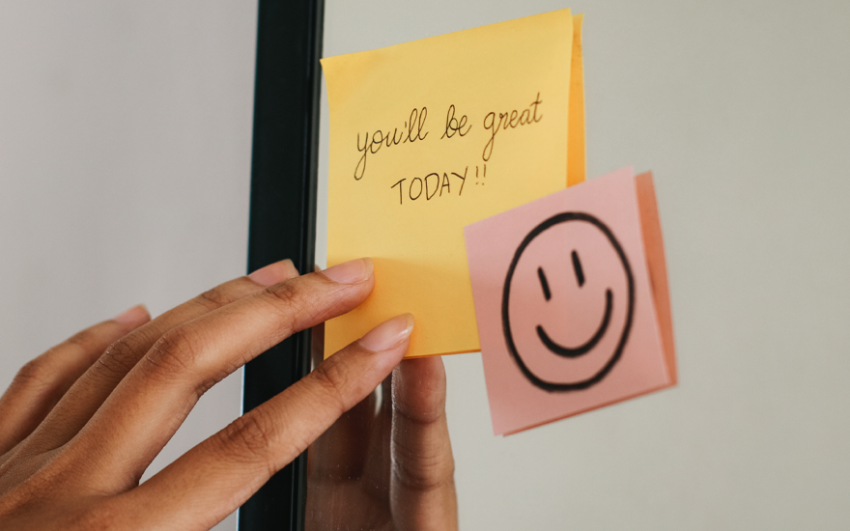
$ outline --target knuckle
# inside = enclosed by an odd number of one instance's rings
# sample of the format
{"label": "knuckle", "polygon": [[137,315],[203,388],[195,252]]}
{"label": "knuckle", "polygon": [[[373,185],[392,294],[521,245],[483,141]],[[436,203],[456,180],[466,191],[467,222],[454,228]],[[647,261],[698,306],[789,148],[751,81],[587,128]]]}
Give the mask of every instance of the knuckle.
{"label": "knuckle", "polygon": [[348,372],[343,365],[332,358],[329,361],[319,365],[311,374],[318,384],[318,387],[327,400],[331,402],[338,415],[341,415],[351,407],[346,398],[345,390],[348,386],[349,378]]}
{"label": "knuckle", "polygon": [[86,352],[93,350],[99,342],[99,335],[93,329],[88,329],[77,333],[71,337],[66,341],[66,344],[80,349]]}
{"label": "knuckle", "polygon": [[195,300],[199,304],[209,310],[213,310],[219,308],[228,304],[232,301],[223,286],[217,286],[198,295]]}
{"label": "knuckle", "polygon": [[162,375],[169,375],[185,373],[195,367],[200,356],[200,348],[197,334],[189,327],[184,326],[175,328],[165,333],[154,345],[143,358],[147,371]]}
{"label": "knuckle", "polygon": [[294,307],[299,307],[302,303],[299,291],[293,283],[286,282],[267,288],[267,292],[274,296],[285,308]]}
{"label": "knuckle", "polygon": [[264,461],[268,460],[269,449],[273,447],[275,439],[274,424],[261,409],[256,409],[239,418],[226,427],[221,434],[221,443],[226,452],[233,455],[244,457],[253,461],[259,460]]}
{"label": "knuckle", "polygon": [[298,329],[299,322],[308,313],[309,305],[300,290],[293,283],[282,283],[266,289],[274,297],[273,301],[274,305],[284,322],[284,326],[288,331],[292,332]]}
{"label": "knuckle", "polygon": [[283,284],[278,284],[266,290],[273,295],[275,299],[276,305],[284,315],[292,319],[304,309],[306,302],[299,289],[293,284],[285,281]]}
{"label": "knuckle", "polygon": [[[395,459],[393,465],[393,476],[400,486],[414,491],[425,492],[438,489],[454,481],[454,464],[452,459],[447,460],[433,456],[424,458],[417,452],[411,452],[415,455]],[[398,454],[400,449],[396,446],[395,450]]]}
{"label": "knuckle", "polygon": [[50,384],[52,379],[51,376],[52,371],[50,365],[44,357],[38,357],[28,362],[19,369],[15,377],[15,381],[21,385],[42,387]]}
{"label": "knuckle", "polygon": [[400,401],[394,401],[393,407],[395,413],[408,422],[422,426],[428,426],[436,424],[439,421],[445,416],[443,412],[431,410],[432,411],[416,411],[407,405],[399,402]]}
{"label": "knuckle", "polygon": [[417,405],[413,406],[408,399],[401,399],[399,398],[397,389],[393,389],[393,404],[394,412],[406,421],[425,427],[437,424],[445,419],[445,404],[441,401],[435,404],[433,400],[433,394],[425,392],[421,388],[416,390],[406,390],[406,392],[420,395],[416,400]]}
{"label": "knuckle", "polygon": [[136,364],[146,349],[147,339],[137,333],[132,333],[118,340],[110,345],[102,356],[98,360],[99,367],[108,373],[122,377],[128,373]]}

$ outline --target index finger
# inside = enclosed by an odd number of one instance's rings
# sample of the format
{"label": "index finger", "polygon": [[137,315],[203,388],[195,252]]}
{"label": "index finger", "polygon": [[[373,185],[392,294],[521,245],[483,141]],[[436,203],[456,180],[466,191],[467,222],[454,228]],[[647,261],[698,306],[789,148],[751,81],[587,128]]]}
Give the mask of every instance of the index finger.
{"label": "index finger", "polygon": [[405,354],[414,319],[408,314],[392,319],[377,327],[364,337],[323,362],[310,374],[267,402],[245,414],[223,430],[194,448],[126,496],[127,505],[133,511],[148,513],[147,508],[155,508],[150,524],[167,523],[175,529],[207,529],[238,507],[272,475],[296,457],[343,413],[365,397],[391,372]]}

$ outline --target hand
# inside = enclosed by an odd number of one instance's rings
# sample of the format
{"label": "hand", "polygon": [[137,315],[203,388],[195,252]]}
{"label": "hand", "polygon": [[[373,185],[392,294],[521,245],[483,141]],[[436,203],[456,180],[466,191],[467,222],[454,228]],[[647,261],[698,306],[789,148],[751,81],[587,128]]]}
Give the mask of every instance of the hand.
{"label": "hand", "polygon": [[372,392],[403,358],[413,324],[410,315],[389,320],[318,366],[310,375],[207,439],[141,485],[139,479],[206,390],[251,359],[288,336],[353,309],[367,297],[374,283],[371,259],[347,262],[321,272],[300,276],[289,261],[280,262],[224,284],[152,320],[143,307],[136,307],[116,318],[87,329],[24,366],[0,401],[0,529],[31,530],[53,529],[72,530],[110,529],[207,530],[245,502],[269,477],[301,453],[342,414]]}
{"label": "hand", "polygon": [[[306,531],[336,531],[348,529],[432,531],[457,530],[457,505],[454,481],[454,464],[445,413],[446,381],[441,357],[404,360],[374,393],[346,413],[311,446],[308,455],[308,477]],[[321,360],[323,334],[314,328],[314,361]]]}

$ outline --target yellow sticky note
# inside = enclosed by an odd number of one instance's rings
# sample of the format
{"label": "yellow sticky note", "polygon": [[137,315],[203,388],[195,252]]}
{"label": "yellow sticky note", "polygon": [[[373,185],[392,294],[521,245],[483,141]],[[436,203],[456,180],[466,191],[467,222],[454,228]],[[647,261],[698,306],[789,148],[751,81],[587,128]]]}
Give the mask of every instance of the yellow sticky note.
{"label": "yellow sticky note", "polygon": [[328,243],[328,266],[363,256],[372,256],[375,266],[375,290],[360,307],[326,324],[325,352],[327,356],[362,336],[375,325],[400,313],[412,312],[417,320],[407,357],[472,352],[480,349],[465,249],[463,227],[584,180],[584,107],[580,37],[581,20],[566,9],[376,50],[322,59],[330,106],[330,139]]}

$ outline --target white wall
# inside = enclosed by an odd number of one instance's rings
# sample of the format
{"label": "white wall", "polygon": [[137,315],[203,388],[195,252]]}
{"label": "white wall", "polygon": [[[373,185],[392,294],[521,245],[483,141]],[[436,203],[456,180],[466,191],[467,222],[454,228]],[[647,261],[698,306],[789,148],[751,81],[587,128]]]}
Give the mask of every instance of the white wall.
{"label": "white wall", "polygon": [[[849,177],[845,162],[850,138],[850,72],[848,68],[850,3],[835,1],[718,1],[710,4],[676,1],[429,0],[327,0],[325,55],[381,46],[563,7],[584,13],[589,175],[597,175],[628,164],[655,172],[668,256],[681,379],[677,388],[507,438],[492,437],[479,355],[448,358],[450,422],[457,461],[462,524],[465,529],[827,530],[847,528],[850,476],[847,374],[850,306]],[[0,385],[5,388],[17,366],[73,332],[141,301],[155,314],[245,270],[256,2],[140,2],[3,0],[0,5]],[[154,466],[159,467],[239,414],[239,381],[231,377],[208,394]]]}
{"label": "white wall", "polygon": [[[3,0],[0,4],[0,339],[0,388],[6,388],[18,366],[78,330],[143,301],[155,315],[224,280],[243,274],[246,262],[256,18],[256,1],[209,1]],[[153,466],[157,470],[239,415],[240,377],[235,374],[207,394]],[[232,517],[221,528],[233,529]]]}

